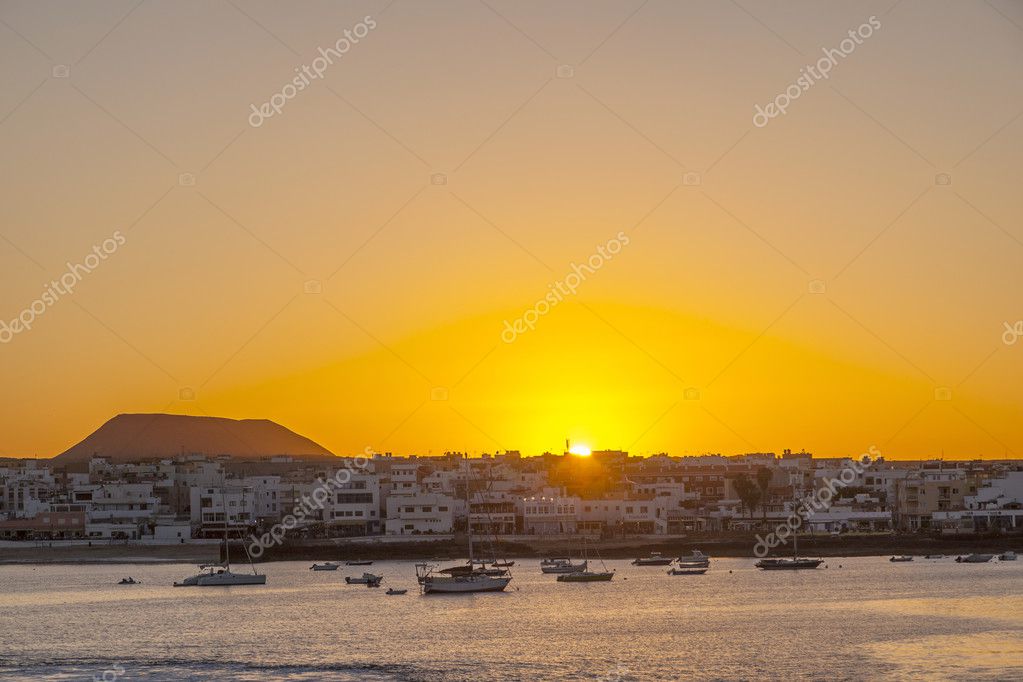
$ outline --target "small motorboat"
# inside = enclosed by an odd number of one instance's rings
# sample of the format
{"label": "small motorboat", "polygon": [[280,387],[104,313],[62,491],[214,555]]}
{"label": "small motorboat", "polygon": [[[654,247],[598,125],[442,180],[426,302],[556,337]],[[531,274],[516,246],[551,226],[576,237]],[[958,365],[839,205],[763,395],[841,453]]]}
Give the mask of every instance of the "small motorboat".
{"label": "small motorboat", "polygon": [[541,559],[541,567],[562,564],[571,560],[567,557],[549,557]]}
{"label": "small motorboat", "polygon": [[491,565],[498,568],[509,568],[514,566],[515,562],[514,560],[510,561],[502,561],[495,562]]}
{"label": "small motorboat", "polygon": [[367,566],[373,564],[373,560],[350,560],[345,562],[345,565],[350,566]]}
{"label": "small motorboat", "polygon": [[389,588],[385,591],[387,595],[403,595],[407,593],[408,589],[401,589]]}
{"label": "small motorboat", "polygon": [[678,557],[677,561],[680,567],[688,568],[709,567],[710,562],[710,558],[699,550],[695,549],[688,555],[683,555]]}
{"label": "small motorboat", "polygon": [[999,555],[998,557],[1000,561],[1017,561],[1017,554],[1013,551],[1006,551]]}
{"label": "small motorboat", "polygon": [[677,567],[679,568],[672,567],[667,572],[668,575],[676,576],[687,575],[701,575],[707,572],[710,569],[706,567]]}
{"label": "small motorboat", "polygon": [[641,566],[665,566],[669,565],[673,562],[672,558],[663,556],[659,553],[653,552],[649,556],[638,558],[632,561],[632,565]]}
{"label": "small motorboat", "polygon": [[912,556],[904,555],[899,555],[895,556],[892,556],[889,561],[892,562],[911,562],[914,560]]}
{"label": "small motorboat", "polygon": [[123,578],[116,584],[121,585],[132,585],[141,584],[140,581],[136,581],[133,577],[126,577],[128,578]]}
{"label": "small motorboat", "polygon": [[587,569],[588,564],[585,560],[579,563],[572,563],[570,559],[557,559],[549,561],[541,562],[541,571],[545,574],[565,574],[583,571]]}
{"label": "small motorboat", "polygon": [[378,586],[382,580],[382,576],[378,576],[370,573],[363,573],[361,577],[356,577],[346,576],[345,579],[346,584],[364,584],[370,586]]}
{"label": "small motorboat", "polygon": [[994,554],[986,554],[974,553],[964,557],[959,555],[955,560],[958,563],[986,563],[990,561],[994,558]]}
{"label": "small motorboat", "polygon": [[340,566],[338,563],[330,562],[325,563],[321,564],[314,563],[310,568],[310,570],[317,571],[334,571],[338,570]]}

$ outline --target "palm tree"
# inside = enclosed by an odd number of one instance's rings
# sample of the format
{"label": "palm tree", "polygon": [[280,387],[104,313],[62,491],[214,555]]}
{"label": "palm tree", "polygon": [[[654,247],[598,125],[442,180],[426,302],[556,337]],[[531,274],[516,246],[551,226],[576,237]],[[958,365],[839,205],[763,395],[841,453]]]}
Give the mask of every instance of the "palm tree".
{"label": "palm tree", "polygon": [[734,480],[734,486],[737,494],[742,504],[750,513],[750,518],[760,498],[760,490],[756,483],[751,480],[746,474],[741,474]]}
{"label": "palm tree", "polygon": [[761,494],[761,506],[765,526],[767,522],[766,513],[766,507],[768,500],[768,490],[772,477],[772,473],[767,467],[760,467],[756,473],[756,482]]}

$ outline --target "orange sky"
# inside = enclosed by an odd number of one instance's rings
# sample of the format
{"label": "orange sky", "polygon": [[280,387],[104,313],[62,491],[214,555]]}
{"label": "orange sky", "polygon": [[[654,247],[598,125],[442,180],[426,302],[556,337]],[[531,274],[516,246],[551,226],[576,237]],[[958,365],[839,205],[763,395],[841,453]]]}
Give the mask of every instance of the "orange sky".
{"label": "orange sky", "polygon": [[[0,268],[0,320],[15,320],[68,268],[120,230],[125,242],[0,347],[0,455],[56,455],[120,411],[271,418],[341,454],[371,448],[401,452],[561,450],[565,439],[642,454],[808,450],[824,455],[857,454],[874,445],[891,458],[1023,455],[1023,343],[1004,344],[1005,324],[1023,319],[1023,204],[1019,197],[1023,146],[1023,9],[1007,0],[987,2],[739,3],[478,1],[426,3],[384,1],[287,5],[272,2],[63,5],[10,1],[0,6]],[[882,26],[763,128],[751,116],[873,15]],[[510,344],[502,340],[503,323],[520,317],[621,230],[629,242]],[[248,115],[369,15],[376,26],[256,129]]]}

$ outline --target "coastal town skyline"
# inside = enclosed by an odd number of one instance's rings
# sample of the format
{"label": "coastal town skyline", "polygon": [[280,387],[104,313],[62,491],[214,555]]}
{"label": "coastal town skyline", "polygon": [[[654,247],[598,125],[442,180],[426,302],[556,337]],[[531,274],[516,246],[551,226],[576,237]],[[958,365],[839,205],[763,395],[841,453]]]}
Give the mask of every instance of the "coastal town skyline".
{"label": "coastal town skyline", "polygon": [[[741,457],[751,455],[787,455],[792,453],[825,459],[868,455],[898,461],[963,461],[986,460],[1011,461],[1022,458],[975,453],[958,455],[954,453],[915,453],[883,452],[873,443],[859,453],[814,451],[810,448],[788,446],[727,452],[709,450],[700,452],[662,450],[642,453],[630,452],[627,448],[565,439],[558,445],[535,452],[512,447],[492,450],[449,447],[438,450],[418,449],[399,451],[367,445],[356,451],[336,451],[325,447],[305,434],[299,434],[269,419],[229,419],[204,415],[157,414],[121,414],[107,422],[91,434],[60,452],[42,455],[4,456],[0,459],[50,459],[67,456],[76,451],[79,458],[84,454],[102,456],[113,454],[119,459],[133,461],[176,458],[195,455],[212,457],[226,455],[237,457],[262,458],[277,456],[330,456],[341,458],[381,455],[404,457],[444,457],[454,453],[477,457],[511,453],[527,458],[558,454],[586,457],[600,453],[621,453],[634,457],[660,457],[681,458],[704,457]],[[189,432],[187,424],[190,417],[215,424],[211,430],[220,432],[215,444],[204,440],[201,433]],[[157,429],[146,429],[156,419],[182,421],[184,431],[171,436]],[[232,432],[236,425],[243,428],[246,423],[269,425],[283,433],[269,433],[264,430],[247,433]],[[114,435],[105,433],[105,429],[121,420],[135,420],[127,431]],[[145,443],[153,444],[154,438],[159,452],[151,453]]]}

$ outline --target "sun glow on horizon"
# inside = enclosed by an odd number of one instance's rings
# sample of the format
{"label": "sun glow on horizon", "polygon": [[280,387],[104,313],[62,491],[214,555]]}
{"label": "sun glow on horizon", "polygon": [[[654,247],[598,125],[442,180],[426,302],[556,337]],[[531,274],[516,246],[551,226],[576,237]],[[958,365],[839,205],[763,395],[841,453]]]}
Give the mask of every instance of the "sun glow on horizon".
{"label": "sun glow on horizon", "polygon": [[586,457],[590,456],[592,451],[588,445],[584,444],[572,444],[568,453],[579,456]]}

